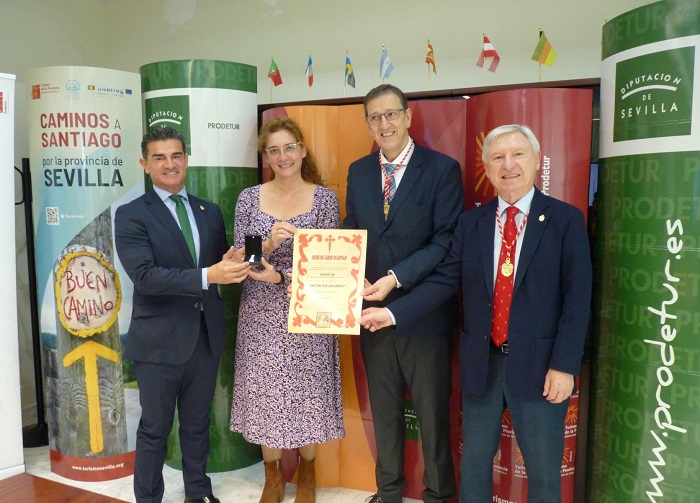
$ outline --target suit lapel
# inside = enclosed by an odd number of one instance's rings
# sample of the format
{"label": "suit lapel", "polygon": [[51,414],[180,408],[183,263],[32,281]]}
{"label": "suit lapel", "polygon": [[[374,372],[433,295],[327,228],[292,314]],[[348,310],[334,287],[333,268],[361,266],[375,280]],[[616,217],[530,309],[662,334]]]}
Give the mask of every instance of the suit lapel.
{"label": "suit lapel", "polygon": [[493,297],[494,281],[494,256],[495,224],[495,217],[498,200],[496,197],[495,199],[483,206],[482,207],[482,213],[478,221],[479,242],[481,255],[483,258],[484,277],[488,291]]}
{"label": "suit lapel", "polygon": [[514,285],[514,295],[518,289],[526,272],[528,267],[531,262],[551,215],[551,209],[547,197],[542,194],[539,190],[535,189],[534,196],[531,205],[530,211],[524,233],[522,248],[518,257],[517,270]]}
{"label": "suit lapel", "polygon": [[369,159],[369,164],[367,167],[367,172],[363,178],[366,181],[368,189],[363,195],[362,199],[366,199],[367,208],[357,208],[356,211],[365,211],[371,215],[376,224],[376,229],[381,229],[385,224],[383,212],[383,191],[381,169],[379,162],[379,151],[375,151]]}
{"label": "suit lapel", "polygon": [[[390,211],[387,219],[385,225],[389,224],[396,213],[408,198],[415,184],[422,172],[422,151],[420,147],[414,143],[414,150],[396,191],[390,205]],[[383,205],[383,195],[382,197],[382,207]]]}
{"label": "suit lapel", "polygon": [[190,265],[192,261],[191,255],[183,234],[178,224],[170,211],[155,191],[152,190],[146,194],[145,200],[148,210],[154,215],[156,219],[172,237],[178,248]]}

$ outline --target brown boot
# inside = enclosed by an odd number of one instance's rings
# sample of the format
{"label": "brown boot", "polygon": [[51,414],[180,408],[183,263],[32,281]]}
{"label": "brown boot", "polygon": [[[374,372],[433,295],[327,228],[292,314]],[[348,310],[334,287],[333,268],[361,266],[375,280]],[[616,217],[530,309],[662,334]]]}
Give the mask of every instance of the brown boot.
{"label": "brown boot", "polygon": [[300,457],[297,492],[295,502],[296,503],[315,503],[315,490],[316,486],[315,479],[315,460],[307,461],[302,457]]}
{"label": "brown boot", "polygon": [[265,485],[259,503],[278,503],[283,500],[286,481],[283,473],[281,460],[277,460],[264,463],[265,469]]}

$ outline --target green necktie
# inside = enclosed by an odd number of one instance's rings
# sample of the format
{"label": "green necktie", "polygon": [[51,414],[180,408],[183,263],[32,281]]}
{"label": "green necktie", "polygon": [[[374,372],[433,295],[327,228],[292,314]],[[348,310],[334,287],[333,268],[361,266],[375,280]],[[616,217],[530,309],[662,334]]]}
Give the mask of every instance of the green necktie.
{"label": "green necktie", "polygon": [[196,253],[192,231],[187,212],[182,199],[181,195],[176,194],[169,197],[176,203],[176,212],[180,225],[181,229],[195,265],[197,264]]}

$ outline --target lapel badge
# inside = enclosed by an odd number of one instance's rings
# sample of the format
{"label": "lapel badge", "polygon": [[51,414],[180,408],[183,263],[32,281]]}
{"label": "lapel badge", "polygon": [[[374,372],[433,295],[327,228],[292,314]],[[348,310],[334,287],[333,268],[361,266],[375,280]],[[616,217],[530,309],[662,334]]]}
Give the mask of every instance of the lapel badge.
{"label": "lapel badge", "polygon": [[540,215],[539,217],[539,221],[542,222],[545,220],[545,216],[544,215]]}
{"label": "lapel badge", "polygon": [[[200,205],[200,210],[203,211],[204,211],[204,209],[203,205]],[[542,217],[541,217],[542,219],[544,218]]]}

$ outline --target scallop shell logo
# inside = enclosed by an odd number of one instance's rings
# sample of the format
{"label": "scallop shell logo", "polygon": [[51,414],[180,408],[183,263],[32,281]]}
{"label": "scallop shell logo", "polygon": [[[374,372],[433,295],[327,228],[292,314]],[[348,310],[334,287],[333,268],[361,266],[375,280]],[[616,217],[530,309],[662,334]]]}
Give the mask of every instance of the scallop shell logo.
{"label": "scallop shell logo", "polygon": [[78,81],[74,80],[68,80],[66,84],[66,90],[70,92],[78,92],[80,89],[80,85]]}

